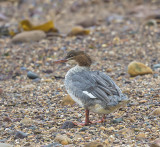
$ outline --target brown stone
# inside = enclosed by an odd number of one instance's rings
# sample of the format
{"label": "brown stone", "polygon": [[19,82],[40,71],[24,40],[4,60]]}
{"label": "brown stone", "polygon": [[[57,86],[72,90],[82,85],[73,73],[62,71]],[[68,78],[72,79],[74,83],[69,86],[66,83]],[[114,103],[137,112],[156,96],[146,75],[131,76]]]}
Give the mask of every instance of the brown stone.
{"label": "brown stone", "polygon": [[146,135],[143,133],[139,133],[136,137],[137,140],[142,140],[146,138]]}
{"label": "brown stone", "polygon": [[134,61],[132,62],[128,65],[128,74],[129,72],[130,76],[134,76],[148,74],[152,74],[153,72],[151,68],[149,67],[148,67],[142,63]]}
{"label": "brown stone", "polygon": [[68,95],[64,97],[61,104],[63,105],[61,106],[71,105],[75,104],[75,101]]}
{"label": "brown stone", "polygon": [[156,109],[152,111],[150,115],[159,116],[160,116],[160,108],[156,108]]}
{"label": "brown stone", "polygon": [[154,147],[160,147],[160,138],[158,138],[152,142],[151,141],[151,145],[149,146]]}
{"label": "brown stone", "polygon": [[91,32],[87,29],[84,29],[84,28],[80,26],[77,26],[73,28],[72,29],[68,34],[68,36],[72,36],[81,35],[87,35]]}
{"label": "brown stone", "polygon": [[83,146],[86,147],[103,147],[105,146],[98,142],[89,142],[91,143],[87,143],[87,144]]}
{"label": "brown stone", "polygon": [[55,141],[58,142],[63,145],[67,145],[71,143],[71,139],[66,136],[67,135],[62,135],[58,134],[55,138]]}

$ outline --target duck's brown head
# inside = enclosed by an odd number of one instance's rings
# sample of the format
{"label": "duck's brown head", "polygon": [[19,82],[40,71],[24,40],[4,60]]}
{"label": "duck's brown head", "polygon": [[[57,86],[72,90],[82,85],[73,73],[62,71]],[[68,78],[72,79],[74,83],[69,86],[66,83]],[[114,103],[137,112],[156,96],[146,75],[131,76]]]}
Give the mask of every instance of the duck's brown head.
{"label": "duck's brown head", "polygon": [[60,62],[66,62],[70,60],[75,60],[78,64],[80,66],[88,66],[89,67],[92,63],[92,61],[90,57],[89,58],[89,54],[88,56],[84,51],[80,51],[70,50],[72,51],[68,52],[64,60],[57,61]]}

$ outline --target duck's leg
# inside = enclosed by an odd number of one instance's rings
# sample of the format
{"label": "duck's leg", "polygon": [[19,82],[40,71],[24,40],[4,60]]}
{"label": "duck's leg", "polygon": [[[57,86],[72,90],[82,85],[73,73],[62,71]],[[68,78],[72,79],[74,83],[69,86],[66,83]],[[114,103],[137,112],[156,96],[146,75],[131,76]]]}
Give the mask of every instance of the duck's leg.
{"label": "duck's leg", "polygon": [[90,121],[89,118],[89,111],[87,108],[85,111],[85,122],[83,123],[74,123],[75,125],[80,126],[86,126],[90,124],[99,123],[103,123],[104,122],[106,118],[105,114],[103,114],[102,119],[98,121]]}
{"label": "duck's leg", "polygon": [[106,115],[104,113],[102,117],[102,118],[99,122],[99,123],[103,123],[106,119]]}
{"label": "duck's leg", "polygon": [[84,125],[89,125],[89,123],[93,123],[89,120],[89,110],[87,108],[85,111],[85,121]]}
{"label": "duck's leg", "polygon": [[83,123],[74,123],[75,125],[80,126],[86,126],[90,124],[91,123],[92,123],[89,119],[89,110],[87,108],[85,111],[85,122]]}

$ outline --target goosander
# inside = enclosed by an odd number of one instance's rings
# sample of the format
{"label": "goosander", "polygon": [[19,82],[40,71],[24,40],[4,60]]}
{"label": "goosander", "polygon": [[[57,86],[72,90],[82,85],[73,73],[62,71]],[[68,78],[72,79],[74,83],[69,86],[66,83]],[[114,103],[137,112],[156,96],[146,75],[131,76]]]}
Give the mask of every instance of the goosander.
{"label": "goosander", "polygon": [[88,125],[92,123],[89,119],[89,111],[100,114],[103,114],[102,120],[98,122],[104,122],[105,120],[105,114],[108,114],[122,107],[128,103],[128,97],[122,93],[120,89],[110,77],[104,73],[99,71],[92,71],[91,72],[90,67],[92,63],[90,56],[83,51],[77,51],[73,50],[69,52],[68,52],[67,56],[62,60],[55,61],[55,63],[64,62],[66,62],[70,60],[75,60],[78,64],[74,67],[70,69],[67,73],[65,77],[65,82],[64,82],[66,90],[73,100],[85,109],[85,123],[82,125]]}

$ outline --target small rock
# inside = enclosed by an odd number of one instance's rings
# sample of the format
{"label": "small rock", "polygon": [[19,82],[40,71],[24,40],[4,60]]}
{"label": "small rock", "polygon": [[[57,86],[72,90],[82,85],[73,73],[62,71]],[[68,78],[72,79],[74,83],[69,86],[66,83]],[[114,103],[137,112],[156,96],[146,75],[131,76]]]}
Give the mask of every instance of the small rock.
{"label": "small rock", "polygon": [[84,28],[80,26],[77,26],[73,28],[72,29],[68,34],[68,36],[72,36],[81,35],[87,35],[91,32],[89,30],[85,29]]}
{"label": "small rock", "polygon": [[2,120],[5,122],[12,122],[11,118],[7,117],[6,117]]}
{"label": "small rock", "polygon": [[88,128],[87,127],[83,127],[78,131],[82,132],[88,130]]}
{"label": "small rock", "polygon": [[18,138],[22,139],[28,136],[27,135],[27,134],[21,131],[17,131],[16,136],[15,134],[15,139],[19,139]]}
{"label": "small rock", "polygon": [[109,142],[107,138],[104,142],[107,146],[109,146]]}
{"label": "small rock", "polygon": [[160,64],[156,64],[152,67],[155,69],[160,68]]}
{"label": "small rock", "polygon": [[3,91],[0,87],[0,96],[3,92]]}
{"label": "small rock", "polygon": [[52,143],[48,145],[43,145],[40,147],[61,147],[62,145],[58,143],[54,142],[56,143]]}
{"label": "small rock", "polygon": [[35,79],[39,77],[37,74],[31,71],[28,71],[27,76],[27,77],[31,79]]}
{"label": "small rock", "polygon": [[116,129],[114,127],[110,127],[105,129],[108,131],[114,131]]}
{"label": "small rock", "polygon": [[25,67],[21,67],[20,69],[25,71],[26,70],[28,69]]}
{"label": "small rock", "polygon": [[26,117],[19,122],[25,125],[29,125],[33,124],[34,121],[30,118]]}
{"label": "small rock", "polygon": [[40,78],[36,78],[36,79],[31,80],[36,83],[40,82],[42,80]]}
{"label": "small rock", "polygon": [[153,78],[158,78],[159,75],[155,73],[154,75],[153,73]]}
{"label": "small rock", "polygon": [[64,97],[61,104],[63,105],[61,106],[71,105],[75,104],[75,101],[68,95]]}
{"label": "small rock", "polygon": [[157,24],[156,20],[152,19],[148,20],[146,23],[146,25],[151,26],[157,26]]}
{"label": "small rock", "polygon": [[105,146],[98,142],[91,142],[86,144],[85,143],[84,147],[103,147]]}
{"label": "small rock", "polygon": [[35,85],[31,84],[27,85],[26,85],[22,88],[26,91],[29,91],[35,89],[37,87]]}
{"label": "small rock", "polygon": [[141,140],[146,138],[146,135],[143,133],[139,133],[136,137],[137,140]]}
{"label": "small rock", "polygon": [[110,15],[109,18],[108,16],[106,20],[108,25],[112,23],[119,23],[123,22],[124,18],[122,15],[114,14]]}
{"label": "small rock", "polygon": [[96,19],[94,18],[89,18],[88,20],[88,18],[78,23],[77,25],[79,25],[85,28],[97,25]]}
{"label": "small rock", "polygon": [[124,120],[123,119],[122,117],[120,118],[116,118],[118,119],[113,120],[113,123],[118,123]]}
{"label": "small rock", "polygon": [[103,126],[101,126],[100,128],[101,130],[105,130],[107,129]]}
{"label": "small rock", "polygon": [[0,147],[13,147],[13,145],[8,144],[4,143],[0,143]]}
{"label": "small rock", "polygon": [[23,42],[31,42],[38,41],[46,37],[46,35],[43,31],[37,30],[33,31],[28,31],[22,32],[16,35],[12,38],[12,42],[14,43]]}
{"label": "small rock", "polygon": [[71,144],[71,142],[72,142],[70,138],[69,139],[66,135],[62,135],[58,134],[55,138],[55,141],[61,143],[59,144],[66,145]]}
{"label": "small rock", "polygon": [[159,116],[160,116],[160,108],[156,108],[156,109],[152,111],[150,115]]}
{"label": "small rock", "polygon": [[157,138],[157,139],[152,142],[151,141],[150,147],[160,147],[160,138]]}
{"label": "small rock", "polygon": [[128,73],[132,76],[142,75],[147,74],[152,74],[153,72],[151,68],[149,67],[148,67],[142,63],[134,61],[132,62],[128,65]]}
{"label": "small rock", "polygon": [[75,141],[82,140],[83,140],[83,136],[82,136],[79,134],[75,134],[74,139]]}
{"label": "small rock", "polygon": [[147,100],[140,100],[139,103],[142,104],[147,102]]}
{"label": "small rock", "polygon": [[62,129],[74,128],[75,124],[71,121],[66,121],[61,128]]}

